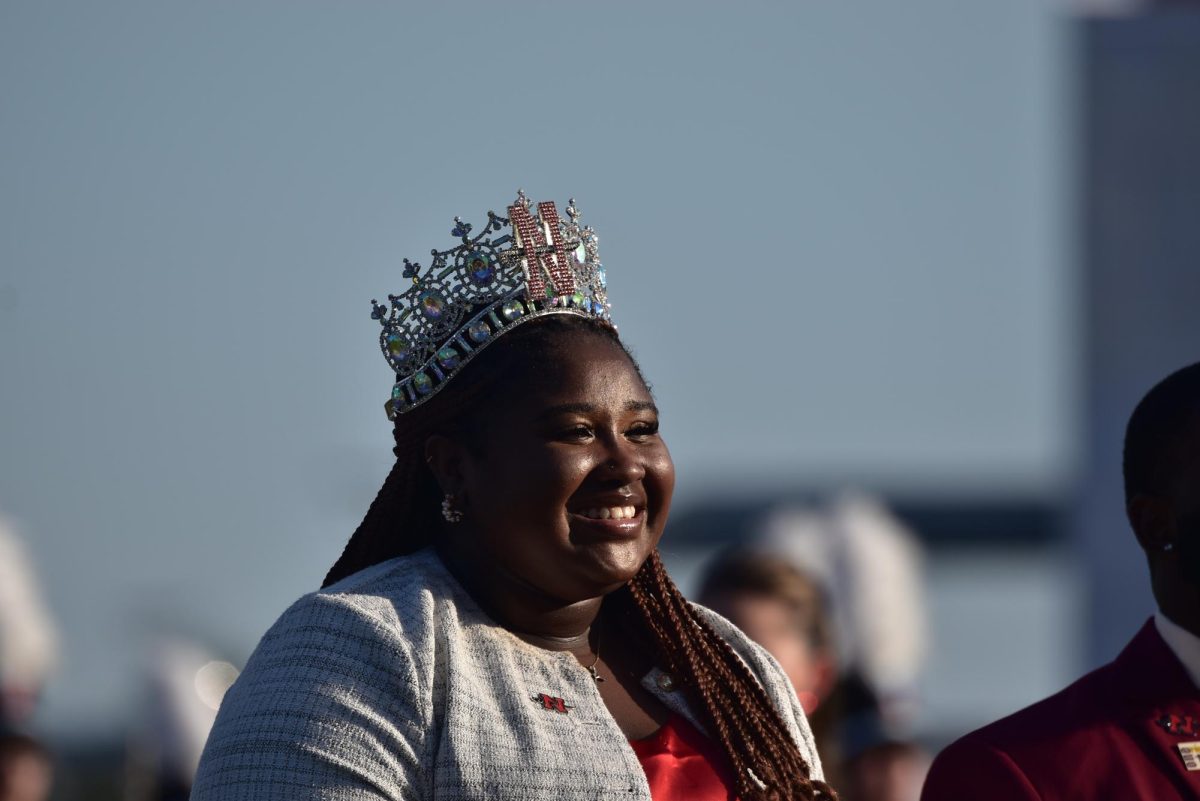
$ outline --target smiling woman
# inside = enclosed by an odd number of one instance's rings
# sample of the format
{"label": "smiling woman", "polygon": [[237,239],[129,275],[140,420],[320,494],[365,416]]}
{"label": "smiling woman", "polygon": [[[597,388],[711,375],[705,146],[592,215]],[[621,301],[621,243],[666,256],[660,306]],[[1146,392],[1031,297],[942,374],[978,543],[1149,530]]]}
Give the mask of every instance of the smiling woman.
{"label": "smiling woman", "polygon": [[667,519],[675,476],[649,387],[611,324],[594,234],[578,225],[573,201],[563,223],[552,203],[539,204],[536,215],[521,195],[506,218],[493,214],[479,236],[456,218],[457,247],[435,253],[429,269],[405,262],[414,287],[375,308],[384,352],[398,377],[387,409],[394,422],[396,464],[321,590],[300,600],[270,629],[224,701],[201,763],[192,799],[654,799],[824,799],[836,796],[824,783],[807,721],[777,663],[725,620],[685,601],[666,574],[656,550]]}
{"label": "smiling woman", "polygon": [[[553,317],[531,323],[511,337],[519,344],[554,343],[562,352],[547,356],[535,374],[516,364],[506,374],[526,373],[518,391],[492,392],[487,424],[473,438],[435,433],[426,440],[425,452],[440,488],[455,497],[466,518],[439,541],[438,550],[454,572],[469,576],[468,583],[484,596],[484,608],[507,620],[505,606],[529,590],[560,603],[590,605],[632,580],[662,535],[674,483],[673,464],[658,431],[658,414],[646,386],[627,355],[611,337],[574,322],[577,318]],[[537,631],[544,623],[513,621],[523,630]]]}

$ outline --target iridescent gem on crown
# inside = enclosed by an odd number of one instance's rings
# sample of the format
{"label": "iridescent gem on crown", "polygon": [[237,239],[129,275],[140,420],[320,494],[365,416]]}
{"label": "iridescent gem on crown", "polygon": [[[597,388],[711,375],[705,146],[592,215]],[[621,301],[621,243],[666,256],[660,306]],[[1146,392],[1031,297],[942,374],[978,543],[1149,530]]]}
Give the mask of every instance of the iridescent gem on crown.
{"label": "iridescent gem on crown", "polygon": [[412,279],[413,285],[401,294],[389,295],[387,307],[372,300],[372,317],[381,322],[380,349],[397,376],[387,407],[389,419],[410,410],[432,397],[480,351],[504,333],[528,321],[551,314],[570,314],[595,318],[611,324],[606,275],[598,256],[598,238],[590,227],[582,227],[573,198],[565,209],[567,220],[561,219],[553,202],[537,203],[536,211],[524,193],[519,191],[517,200],[508,207],[508,218],[489,211],[487,223],[478,234],[472,237],[473,226],[456,216],[450,234],[461,242],[445,250],[432,250],[429,267],[404,259],[403,277]]}

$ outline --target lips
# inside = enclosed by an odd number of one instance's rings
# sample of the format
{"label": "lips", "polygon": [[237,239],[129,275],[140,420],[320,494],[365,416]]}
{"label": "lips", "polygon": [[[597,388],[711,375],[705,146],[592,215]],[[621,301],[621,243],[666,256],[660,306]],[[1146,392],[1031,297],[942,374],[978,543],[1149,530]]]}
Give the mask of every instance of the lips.
{"label": "lips", "polygon": [[646,521],[646,500],[639,495],[623,493],[613,493],[598,497],[592,496],[577,504],[572,504],[568,511],[573,521],[572,529],[589,530],[606,538],[613,536],[621,538],[640,536]]}

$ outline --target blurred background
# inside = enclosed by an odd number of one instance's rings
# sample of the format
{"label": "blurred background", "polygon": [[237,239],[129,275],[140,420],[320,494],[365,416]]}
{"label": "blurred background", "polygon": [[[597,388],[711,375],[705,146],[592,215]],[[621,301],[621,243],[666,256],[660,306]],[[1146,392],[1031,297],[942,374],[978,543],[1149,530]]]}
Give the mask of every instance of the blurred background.
{"label": "blurred background", "polygon": [[41,2],[6,0],[0,6],[0,675],[15,752],[54,769],[53,798],[180,798],[222,693],[264,630],[294,598],[315,589],[372,500],[392,460],[383,404],[391,384],[367,301],[402,288],[401,260],[449,246],[453,216],[478,223],[524,188],[535,200],[573,198],[600,235],[616,318],[653,383],[680,478],[664,552],[684,592],[697,593],[715,554],[734,544],[765,543],[822,583],[841,661],[867,683],[883,724],[923,753],[1055,690],[1114,655],[1152,610],[1142,557],[1122,518],[1119,442],[1128,412],[1154,381],[1200,356],[1200,225],[1200,18],[1184,3],[916,0],[906,3],[599,3]]}

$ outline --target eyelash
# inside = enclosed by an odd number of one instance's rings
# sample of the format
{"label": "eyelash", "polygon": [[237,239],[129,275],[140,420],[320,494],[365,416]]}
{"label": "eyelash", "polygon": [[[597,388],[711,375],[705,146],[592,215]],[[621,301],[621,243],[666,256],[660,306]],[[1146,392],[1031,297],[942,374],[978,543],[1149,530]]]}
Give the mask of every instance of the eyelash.
{"label": "eyelash", "polygon": [[[626,432],[628,436],[647,438],[656,435],[659,430],[659,425],[657,421],[650,423],[637,423]],[[592,431],[588,426],[580,424],[564,431],[562,435],[565,438],[584,438],[592,435]]]}
{"label": "eyelash", "polygon": [[659,430],[659,425],[657,421],[647,423],[640,423],[636,425],[629,432],[635,436],[648,437],[656,435]]}
{"label": "eyelash", "polygon": [[563,432],[563,436],[566,438],[581,438],[590,436],[591,432],[591,429],[583,425],[577,425]]}

